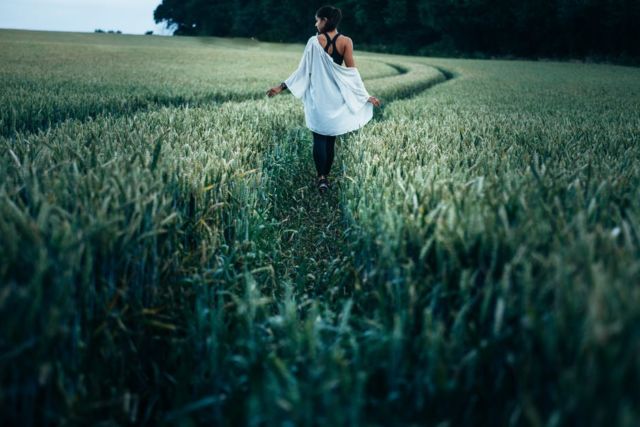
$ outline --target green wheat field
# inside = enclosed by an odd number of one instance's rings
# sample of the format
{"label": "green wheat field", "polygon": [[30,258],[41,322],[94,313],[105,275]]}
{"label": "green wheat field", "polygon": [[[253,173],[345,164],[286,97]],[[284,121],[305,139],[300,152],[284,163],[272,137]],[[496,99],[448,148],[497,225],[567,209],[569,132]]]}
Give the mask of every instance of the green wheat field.
{"label": "green wheat field", "polygon": [[368,90],[384,103],[364,129],[338,138],[329,194],[316,191],[311,132],[305,127],[302,103],[287,92],[270,99],[264,94],[295,71],[304,47],[237,39],[193,38],[0,30],[0,421],[1,425],[368,426],[425,425],[636,426],[640,424],[640,69],[599,64],[427,58],[366,53],[356,50],[355,60]]}

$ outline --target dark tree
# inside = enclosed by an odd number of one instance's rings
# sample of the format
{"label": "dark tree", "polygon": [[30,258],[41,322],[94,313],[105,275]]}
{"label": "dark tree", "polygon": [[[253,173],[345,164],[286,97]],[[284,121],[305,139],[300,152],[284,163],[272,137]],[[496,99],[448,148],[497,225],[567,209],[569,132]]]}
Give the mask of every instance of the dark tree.
{"label": "dark tree", "polygon": [[[426,53],[436,45],[452,54],[512,55],[526,57],[551,56],[578,57],[586,56],[631,57],[638,58],[640,54],[640,1],[636,0],[338,0],[332,3],[343,10],[343,20],[340,26],[341,31],[352,36],[361,48],[402,53]],[[175,26],[177,35],[200,35],[252,37],[267,41],[304,42],[314,31],[314,13],[325,1],[265,0],[163,0],[154,13],[154,20]]]}

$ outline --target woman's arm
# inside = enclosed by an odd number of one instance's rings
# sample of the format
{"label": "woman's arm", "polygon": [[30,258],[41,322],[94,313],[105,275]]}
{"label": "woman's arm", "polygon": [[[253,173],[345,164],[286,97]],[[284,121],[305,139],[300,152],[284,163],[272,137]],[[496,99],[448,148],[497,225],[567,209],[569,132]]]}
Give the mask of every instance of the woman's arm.
{"label": "woman's arm", "polygon": [[284,90],[288,88],[287,87],[286,83],[282,82],[281,84],[272,88],[267,91],[267,96],[272,97],[280,93]]}
{"label": "woman's arm", "polygon": [[297,69],[283,82],[278,86],[272,88],[267,91],[267,95],[270,97],[280,93],[285,89],[288,89],[294,96],[298,98],[302,97],[309,84],[309,76],[311,64],[310,63],[312,37],[308,41]]}
{"label": "woman's arm", "polygon": [[[353,43],[351,38],[345,37],[346,44],[345,49],[343,55],[344,60],[347,67],[352,68],[356,67],[355,62],[353,56]],[[374,106],[379,107],[381,103],[379,99],[370,95],[368,102],[371,102]]]}
{"label": "woman's arm", "polygon": [[353,55],[353,43],[351,38],[345,37],[345,41],[346,43],[343,55],[344,60],[347,67],[352,68],[356,67],[356,66]]}

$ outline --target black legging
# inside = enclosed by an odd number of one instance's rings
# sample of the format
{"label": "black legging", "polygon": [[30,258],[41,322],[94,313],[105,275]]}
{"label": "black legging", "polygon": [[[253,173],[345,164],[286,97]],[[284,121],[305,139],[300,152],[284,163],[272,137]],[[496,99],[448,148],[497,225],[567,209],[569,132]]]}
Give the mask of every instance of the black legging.
{"label": "black legging", "polygon": [[334,157],[334,148],[336,136],[322,135],[312,131],[313,135],[313,155],[318,176],[323,175],[328,176]]}

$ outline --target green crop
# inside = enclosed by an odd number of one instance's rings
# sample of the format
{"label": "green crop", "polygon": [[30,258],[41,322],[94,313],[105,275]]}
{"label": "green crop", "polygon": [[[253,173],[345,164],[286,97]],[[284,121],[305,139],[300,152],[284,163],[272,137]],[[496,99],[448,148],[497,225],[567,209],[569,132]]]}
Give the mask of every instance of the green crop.
{"label": "green crop", "polygon": [[305,127],[302,104],[288,93],[269,100],[264,93],[289,75],[299,62],[302,46],[219,39],[4,31],[0,31],[0,317],[0,411],[3,424],[292,425],[636,425],[640,417],[640,290],[640,73],[634,68],[574,63],[457,60],[360,53],[355,58],[368,90],[384,102],[372,121],[360,131],[338,138],[331,191],[322,197],[315,187],[310,131]]}

